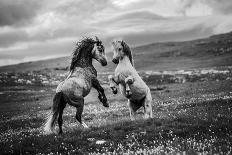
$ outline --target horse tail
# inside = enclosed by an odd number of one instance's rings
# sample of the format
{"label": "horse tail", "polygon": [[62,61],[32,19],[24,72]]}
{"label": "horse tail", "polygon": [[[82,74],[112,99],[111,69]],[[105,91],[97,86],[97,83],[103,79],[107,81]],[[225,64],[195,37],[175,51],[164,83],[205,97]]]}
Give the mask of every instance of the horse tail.
{"label": "horse tail", "polygon": [[47,119],[47,120],[44,126],[44,131],[47,133],[52,133],[54,129],[55,122],[59,114],[60,108],[64,103],[62,103],[63,98],[64,100],[63,96],[63,92],[59,92],[57,93],[56,93],[53,99],[53,105],[51,109],[51,111],[48,116]]}

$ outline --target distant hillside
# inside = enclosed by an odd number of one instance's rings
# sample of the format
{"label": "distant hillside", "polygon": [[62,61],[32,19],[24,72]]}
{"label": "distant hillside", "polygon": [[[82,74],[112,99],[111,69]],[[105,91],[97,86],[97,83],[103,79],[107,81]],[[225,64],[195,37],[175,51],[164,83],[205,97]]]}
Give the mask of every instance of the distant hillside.
{"label": "distant hillside", "polygon": [[[132,48],[134,57],[136,69],[141,70],[168,70],[185,69],[206,67],[227,66],[232,66],[232,32],[229,33],[216,35],[207,38],[190,41],[180,42],[155,43]],[[63,57],[54,59],[40,61],[24,63],[15,65],[0,67],[0,72],[11,71],[19,71],[17,72],[26,71],[40,70],[47,69],[64,70],[69,67],[70,57]],[[96,63],[97,69],[102,72],[109,71],[114,71],[115,65],[111,61],[112,57],[112,53],[107,53],[109,62],[107,67],[100,67],[100,64]]]}

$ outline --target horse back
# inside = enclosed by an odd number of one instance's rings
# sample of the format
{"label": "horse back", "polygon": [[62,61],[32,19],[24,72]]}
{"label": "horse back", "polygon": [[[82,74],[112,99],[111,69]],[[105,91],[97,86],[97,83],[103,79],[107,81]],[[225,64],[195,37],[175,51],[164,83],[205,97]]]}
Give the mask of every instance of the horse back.
{"label": "horse back", "polygon": [[60,92],[60,91],[64,92],[67,96],[73,95],[77,96],[81,96],[84,97],[88,95],[92,87],[92,79],[96,77],[96,75],[94,74],[92,74],[91,70],[88,70],[81,69],[77,70],[67,79],[61,82],[58,86],[56,90],[56,92]]}

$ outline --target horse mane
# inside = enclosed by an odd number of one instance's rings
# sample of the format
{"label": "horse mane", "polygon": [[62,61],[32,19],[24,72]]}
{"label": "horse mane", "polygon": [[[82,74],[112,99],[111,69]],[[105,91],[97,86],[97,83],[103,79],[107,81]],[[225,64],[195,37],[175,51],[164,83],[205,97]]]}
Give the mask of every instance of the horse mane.
{"label": "horse mane", "polygon": [[134,66],[134,62],[132,53],[130,47],[123,41],[122,40],[122,45],[124,53],[128,56],[130,61],[132,65],[133,66]]}
{"label": "horse mane", "polygon": [[70,72],[73,71],[81,57],[82,53],[86,52],[86,54],[89,54],[91,50],[92,52],[93,46],[93,44],[97,41],[95,41],[91,38],[86,38],[82,39],[83,40],[77,42],[76,45],[76,47],[72,54],[72,56],[70,68]]}

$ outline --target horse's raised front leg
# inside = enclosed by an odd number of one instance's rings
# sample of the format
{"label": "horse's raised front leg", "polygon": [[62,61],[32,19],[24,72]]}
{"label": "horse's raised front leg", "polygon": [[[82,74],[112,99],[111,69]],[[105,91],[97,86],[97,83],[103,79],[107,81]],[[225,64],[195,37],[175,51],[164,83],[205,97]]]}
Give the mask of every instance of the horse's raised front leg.
{"label": "horse's raised front leg", "polygon": [[99,95],[98,96],[99,100],[103,103],[103,106],[108,107],[109,107],[109,105],[107,99],[105,95],[104,90],[100,84],[97,78],[95,78],[94,80],[93,78],[92,84],[94,88],[98,91]]}
{"label": "horse's raised front leg", "polygon": [[112,76],[114,75],[109,75],[108,78],[110,86],[110,87],[112,90],[113,94],[117,94],[117,87],[115,87],[119,84],[118,79],[118,78]]}
{"label": "horse's raised front leg", "polygon": [[134,80],[132,76],[128,76],[125,80],[126,88],[126,92],[125,93],[127,98],[130,98],[132,94],[130,87],[130,84],[131,86],[134,82]]}
{"label": "horse's raised front leg", "polygon": [[148,89],[145,100],[144,101],[143,108],[144,106],[144,119],[153,118],[152,109],[152,98],[149,87]]}

